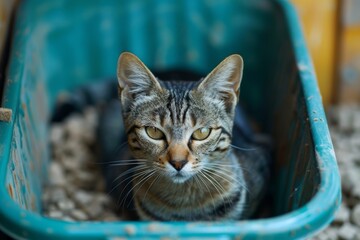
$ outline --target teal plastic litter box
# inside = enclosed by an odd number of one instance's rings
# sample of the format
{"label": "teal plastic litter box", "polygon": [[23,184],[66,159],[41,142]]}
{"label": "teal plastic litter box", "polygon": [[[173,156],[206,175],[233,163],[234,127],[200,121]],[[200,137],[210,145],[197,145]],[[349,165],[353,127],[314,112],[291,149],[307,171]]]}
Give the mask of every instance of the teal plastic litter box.
{"label": "teal plastic litter box", "polygon": [[[324,228],[331,220],[341,201],[339,176],[334,152],[312,64],[306,47],[297,16],[292,6],[285,0],[202,0],[168,1],[164,0],[144,1],[115,1],[62,0],[54,1],[27,0],[21,2],[17,13],[10,59],[2,105],[12,110],[12,122],[0,122],[0,229],[17,239],[123,239],[149,239],[166,237],[181,239],[193,238],[250,239],[291,239],[308,237]],[[271,135],[274,141],[275,168],[273,186],[275,217],[264,219],[233,222],[109,222],[67,222],[46,218],[41,215],[41,199],[42,185],[47,179],[47,163],[49,159],[48,138],[48,122],[58,93],[62,90],[70,90],[94,80],[115,77],[117,58],[122,51],[130,51],[136,54],[152,69],[182,68],[206,73],[225,57],[233,53],[240,53],[246,62],[241,97],[247,110],[255,117],[263,131]]]}

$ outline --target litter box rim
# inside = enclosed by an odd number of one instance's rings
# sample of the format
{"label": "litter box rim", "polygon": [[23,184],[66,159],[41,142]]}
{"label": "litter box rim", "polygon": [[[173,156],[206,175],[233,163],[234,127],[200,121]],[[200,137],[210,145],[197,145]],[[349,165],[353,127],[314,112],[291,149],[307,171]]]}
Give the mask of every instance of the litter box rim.
{"label": "litter box rim", "polygon": [[[18,112],[18,102],[21,83],[12,78],[20,78],[24,74],[23,69],[24,59],[12,51],[11,55],[12,63],[8,72],[11,78],[7,78],[2,104],[13,111],[13,117],[11,122],[0,122],[0,229],[14,238],[43,239],[110,239],[121,236],[129,238],[136,238],[151,237],[158,238],[166,236],[181,237],[218,237],[222,236],[258,238],[265,239],[278,239],[303,238],[321,230],[333,219],[334,213],[340,205],[341,199],[340,177],[333,148],[312,62],[307,49],[296,11],[287,0],[274,0],[284,13],[296,59],[301,82],[304,93],[317,160],[319,165],[320,177],[320,188],[313,198],[301,208],[283,215],[267,219],[224,222],[72,222],[68,222],[47,218],[35,213],[23,209],[11,199],[5,185],[5,179],[10,153],[12,136],[14,125],[14,117]],[[22,32],[15,32],[13,49],[24,49],[24,39],[27,35]],[[20,14],[24,9],[20,8]]]}

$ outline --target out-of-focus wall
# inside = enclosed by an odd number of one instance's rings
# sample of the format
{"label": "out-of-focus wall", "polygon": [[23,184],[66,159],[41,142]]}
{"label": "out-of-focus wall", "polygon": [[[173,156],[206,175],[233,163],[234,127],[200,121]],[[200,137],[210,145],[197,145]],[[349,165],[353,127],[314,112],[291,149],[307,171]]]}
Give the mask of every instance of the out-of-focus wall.
{"label": "out-of-focus wall", "polygon": [[8,30],[11,14],[16,2],[16,0],[0,0],[0,55],[1,57],[3,52],[6,36]]}
{"label": "out-of-focus wall", "polygon": [[342,24],[341,35],[340,43],[341,41],[340,58],[341,61],[340,66],[339,98],[340,103],[360,103],[360,0],[342,0],[343,5]]}
{"label": "out-of-focus wall", "polygon": [[[305,36],[314,64],[320,88],[325,106],[334,103],[347,103],[360,102],[360,0],[291,0],[297,9],[303,25]],[[12,10],[19,0],[0,0],[0,56],[2,56],[5,41],[8,30]]]}
{"label": "out-of-focus wall", "polygon": [[325,106],[335,101],[334,94],[337,89],[335,89],[336,74],[336,70],[335,66],[337,62],[337,57],[336,46],[338,38],[337,33],[337,27],[338,1],[342,0],[291,0],[297,9],[302,23],[308,47],[313,60],[323,100]]}
{"label": "out-of-focus wall", "polygon": [[360,103],[360,0],[292,0],[298,11],[304,28],[305,35],[314,63],[324,104],[345,104]]}

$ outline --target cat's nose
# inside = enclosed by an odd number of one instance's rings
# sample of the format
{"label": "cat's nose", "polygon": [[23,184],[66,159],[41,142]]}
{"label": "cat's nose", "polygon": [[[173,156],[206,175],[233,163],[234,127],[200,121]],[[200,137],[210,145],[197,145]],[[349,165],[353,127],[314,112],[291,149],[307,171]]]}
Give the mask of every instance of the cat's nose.
{"label": "cat's nose", "polygon": [[170,160],[169,163],[171,165],[178,171],[180,171],[188,162],[188,160]]}

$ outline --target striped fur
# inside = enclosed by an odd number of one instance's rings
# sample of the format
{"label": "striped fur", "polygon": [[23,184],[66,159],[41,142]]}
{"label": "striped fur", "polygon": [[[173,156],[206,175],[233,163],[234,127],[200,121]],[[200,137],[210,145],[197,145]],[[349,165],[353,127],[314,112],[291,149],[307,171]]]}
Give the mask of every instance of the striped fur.
{"label": "striped fur", "polygon": [[[205,78],[197,82],[177,82],[161,81],[156,78],[137,57],[129,53],[124,53],[119,57],[118,70],[119,92],[122,105],[123,116],[128,138],[128,143],[134,158],[139,160],[137,168],[133,175],[132,182],[132,189],[136,210],[141,219],[148,220],[215,220],[240,219],[245,217],[249,214],[248,207],[250,198],[245,175],[242,166],[242,158],[235,154],[231,148],[231,135],[233,124],[234,112],[238,97],[243,65],[241,57],[237,55],[233,55],[227,58],[221,63]],[[195,131],[205,127],[211,129],[209,136],[203,140],[197,140],[191,137]],[[152,139],[147,132],[146,127],[155,127],[163,133],[163,139]],[[182,162],[187,162],[180,171],[174,168]]]}

